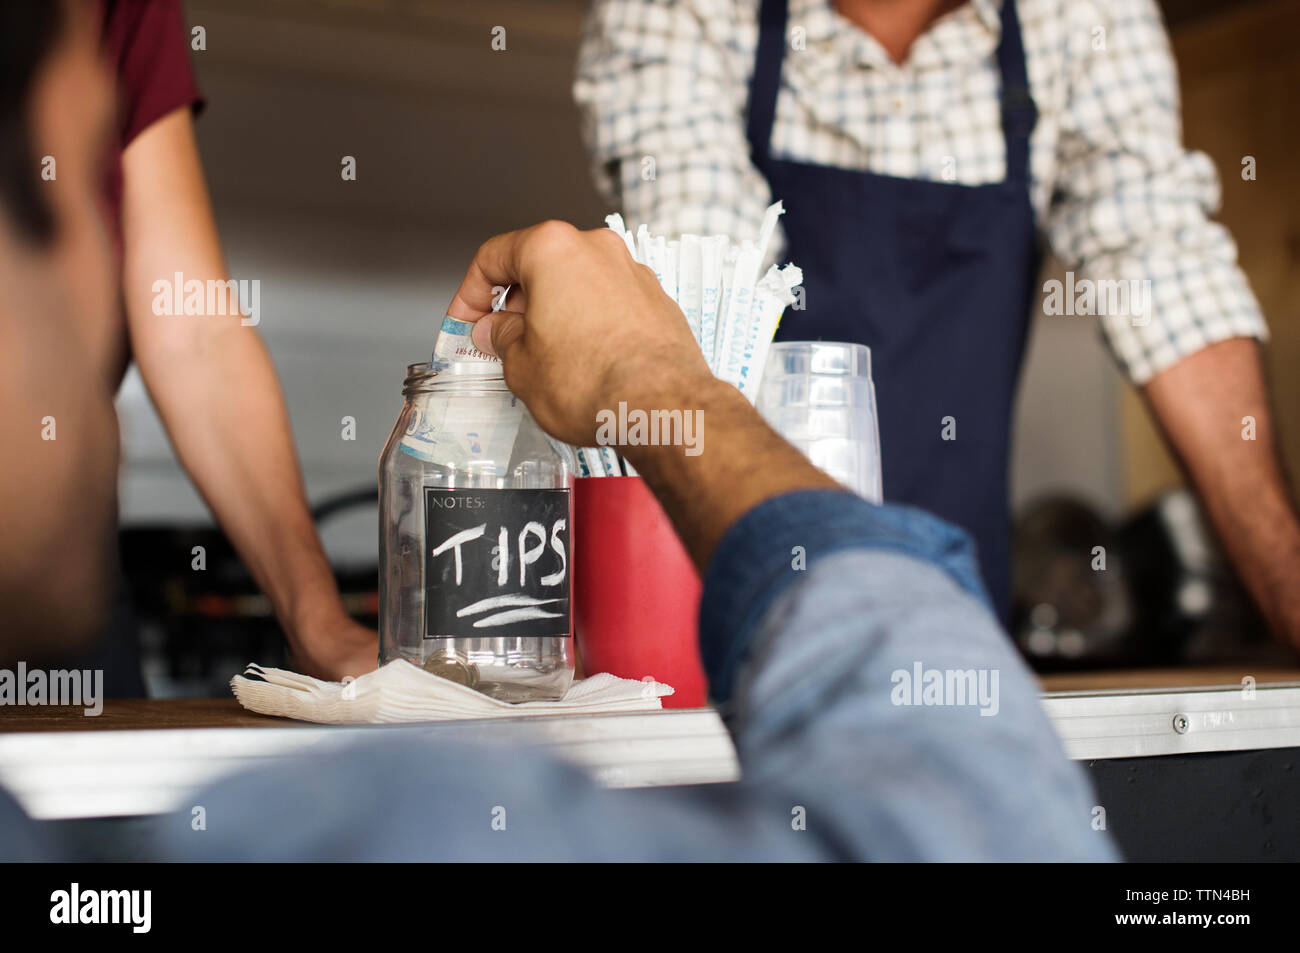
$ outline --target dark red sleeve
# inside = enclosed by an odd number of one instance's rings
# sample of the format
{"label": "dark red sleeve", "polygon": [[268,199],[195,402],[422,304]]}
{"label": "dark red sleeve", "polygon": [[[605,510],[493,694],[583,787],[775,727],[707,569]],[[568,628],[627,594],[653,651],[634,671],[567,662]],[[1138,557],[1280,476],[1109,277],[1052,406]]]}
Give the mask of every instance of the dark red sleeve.
{"label": "dark red sleeve", "polygon": [[197,112],[204,104],[190,63],[190,36],[178,0],[106,0],[103,34],[104,51],[116,71],[119,89],[119,143],[123,149],[141,132],[154,122],[179,108],[190,107]]}
{"label": "dark red sleeve", "polygon": [[178,0],[101,0],[103,53],[116,74],[119,119],[111,154],[107,157],[104,197],[108,228],[119,258],[122,249],[121,216],[123,185],[121,154],[128,144],[151,124],[177,109],[189,106],[196,114],[204,104],[189,61],[189,38]]}

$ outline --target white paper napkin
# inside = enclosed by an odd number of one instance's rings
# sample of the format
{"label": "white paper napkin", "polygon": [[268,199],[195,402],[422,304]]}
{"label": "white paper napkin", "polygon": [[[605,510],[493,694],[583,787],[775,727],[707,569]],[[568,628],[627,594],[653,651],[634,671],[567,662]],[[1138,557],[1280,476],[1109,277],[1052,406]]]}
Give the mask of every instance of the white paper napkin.
{"label": "white paper napkin", "polygon": [[674,694],[673,688],[648,678],[639,682],[603,673],[574,682],[560,701],[509,704],[432,674],[408,662],[397,660],[347,683],[327,682],[289,671],[249,664],[242,675],[232,678],[231,687],[240,704],[253,712],[327,724],[393,723],[542,715],[656,710],[662,708],[661,697]]}

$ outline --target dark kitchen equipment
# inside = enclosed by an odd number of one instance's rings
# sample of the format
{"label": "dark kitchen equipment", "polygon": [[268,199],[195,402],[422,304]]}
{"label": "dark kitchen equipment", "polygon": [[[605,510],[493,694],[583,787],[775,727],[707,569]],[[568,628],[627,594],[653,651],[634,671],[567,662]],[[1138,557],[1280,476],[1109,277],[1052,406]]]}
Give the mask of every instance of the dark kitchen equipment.
{"label": "dark kitchen equipment", "polygon": [[[151,695],[158,697],[191,696],[223,697],[229,694],[228,680],[249,662],[280,667],[289,665],[286,642],[267,598],[261,594],[222,531],[214,526],[137,525],[121,530],[123,566],[140,628],[146,678]],[[372,558],[366,563],[332,564],[346,610],[357,620],[372,627],[377,623],[377,562]],[[327,499],[312,510],[319,531],[326,533],[331,522],[359,509],[377,507],[377,489],[368,485]],[[374,517],[365,520],[367,527],[374,527]]]}
{"label": "dark kitchen equipment", "polygon": [[1013,541],[1013,632],[1020,649],[1038,669],[1053,669],[1122,661],[1133,654],[1134,645],[1129,641],[1134,615],[1123,558],[1113,530],[1095,510],[1080,501],[1056,496],[1028,506],[1016,524]]}
{"label": "dark kitchen equipment", "polygon": [[1115,527],[1087,504],[1063,496],[1044,499],[1024,509],[1014,533],[1014,607],[1012,631],[1018,646],[1038,671],[1049,670],[1287,660],[1287,650],[1270,639],[1261,618],[1221,553],[1193,494],[1180,488],[1166,493]]}

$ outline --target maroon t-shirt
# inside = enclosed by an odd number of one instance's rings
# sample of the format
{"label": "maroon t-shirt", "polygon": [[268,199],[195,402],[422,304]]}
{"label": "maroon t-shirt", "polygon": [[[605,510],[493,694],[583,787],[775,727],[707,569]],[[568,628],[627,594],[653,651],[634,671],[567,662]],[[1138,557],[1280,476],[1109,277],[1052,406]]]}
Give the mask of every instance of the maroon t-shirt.
{"label": "maroon t-shirt", "polygon": [[[123,177],[122,152],[145,128],[179,108],[189,107],[197,113],[204,104],[189,61],[189,36],[178,0],[101,0],[103,51],[117,77],[118,119],[110,154],[106,158],[104,201],[107,224],[117,260],[120,264],[123,246],[122,223]],[[108,378],[119,386],[132,359],[124,312],[120,312],[121,330],[109,359]]]}
{"label": "maroon t-shirt", "polygon": [[109,164],[106,191],[112,233],[120,251],[123,184],[121,153],[148,126],[179,108],[188,107],[197,112],[202,108],[203,99],[196,82],[189,57],[189,33],[178,0],[101,0],[103,50],[116,74],[118,86],[118,119],[115,145]]}

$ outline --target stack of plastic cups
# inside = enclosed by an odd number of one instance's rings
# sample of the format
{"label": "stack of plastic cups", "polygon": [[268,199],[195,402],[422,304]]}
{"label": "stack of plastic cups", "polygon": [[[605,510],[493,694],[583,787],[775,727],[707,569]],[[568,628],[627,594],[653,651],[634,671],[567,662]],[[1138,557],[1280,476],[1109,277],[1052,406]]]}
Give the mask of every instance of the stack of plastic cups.
{"label": "stack of plastic cups", "polygon": [[861,344],[819,342],[776,342],[770,348],[756,406],[768,423],[828,475],[871,502],[882,502],[881,457],[870,349]]}

